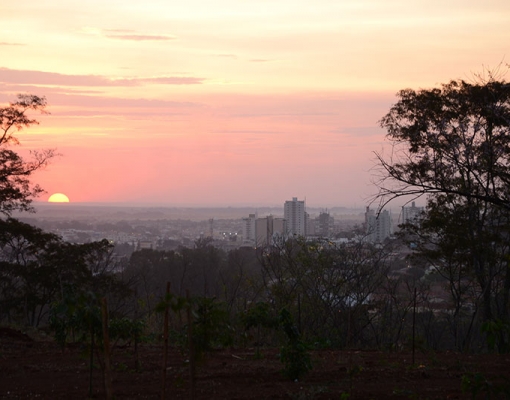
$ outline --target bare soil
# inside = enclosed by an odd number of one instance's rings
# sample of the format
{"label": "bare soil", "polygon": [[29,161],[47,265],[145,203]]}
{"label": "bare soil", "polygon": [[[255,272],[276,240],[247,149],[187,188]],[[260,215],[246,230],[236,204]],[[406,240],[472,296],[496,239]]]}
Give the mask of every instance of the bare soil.
{"label": "bare soil", "polygon": [[[277,349],[264,349],[261,357],[255,357],[255,349],[229,349],[212,352],[196,367],[195,399],[436,399],[462,399],[481,398],[501,399],[510,398],[510,355],[471,355],[454,353],[416,352],[414,365],[411,352],[349,351],[312,351],[313,370],[299,382],[290,381],[282,375]],[[10,328],[0,328],[0,399],[89,399],[89,360],[86,348],[78,344],[67,347],[64,351],[49,338],[32,337]],[[162,345],[144,344],[139,349],[141,368],[136,372],[132,346],[116,348],[112,352],[113,390],[115,399],[161,399],[162,373]],[[166,399],[190,399],[192,386],[190,382],[189,364],[185,356],[173,348],[169,354],[166,375]],[[92,378],[92,398],[105,398],[102,370],[96,362]],[[462,380],[467,387],[462,391]]]}

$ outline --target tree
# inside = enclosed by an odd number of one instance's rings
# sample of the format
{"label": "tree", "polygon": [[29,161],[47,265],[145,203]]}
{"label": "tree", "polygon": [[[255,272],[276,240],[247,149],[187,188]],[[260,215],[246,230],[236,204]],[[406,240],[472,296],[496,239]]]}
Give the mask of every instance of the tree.
{"label": "tree", "polygon": [[433,270],[450,294],[451,303],[450,312],[446,317],[449,321],[455,345],[459,350],[468,348],[472,340],[474,319],[481,313],[484,320],[508,318],[508,260],[507,255],[509,251],[508,238],[508,212],[485,203],[464,201],[459,196],[443,195],[436,195],[428,200],[427,209],[422,220],[402,226],[401,235],[409,237],[415,248],[415,258],[421,258],[433,266]]}
{"label": "tree", "polygon": [[46,255],[50,253],[54,255],[55,249],[60,241],[58,237],[50,233],[46,233],[37,228],[14,219],[0,220],[0,321],[5,317],[9,323],[23,315],[25,322],[31,325],[37,325],[46,311],[45,307],[52,301],[55,294],[59,289],[53,266],[48,263]]}
{"label": "tree", "polygon": [[51,304],[57,301],[62,301],[66,287],[72,286],[74,292],[91,292],[99,297],[108,296],[112,312],[118,312],[130,291],[115,272],[116,265],[112,257],[113,245],[106,240],[82,244],[66,243],[58,236],[12,218],[0,219],[0,323],[5,319],[9,322],[21,322],[34,326],[45,323]]}
{"label": "tree", "polygon": [[[377,196],[383,205],[398,197],[427,195],[427,209],[420,227],[421,254],[434,262],[438,270],[447,280],[458,311],[470,289],[470,283],[474,282],[475,309],[479,309],[483,321],[509,318],[510,273],[507,257],[508,224],[510,216],[510,85],[490,74],[488,79],[479,78],[476,82],[452,81],[438,88],[415,91],[408,89],[398,92],[399,100],[380,121],[394,148],[389,158],[377,153],[380,174],[377,183],[380,190]],[[413,234],[418,237],[416,229]]]}
{"label": "tree", "polygon": [[8,147],[19,144],[14,132],[38,123],[38,121],[27,116],[29,111],[38,111],[45,114],[46,98],[33,95],[25,95],[19,94],[16,102],[11,103],[6,107],[0,108],[0,214],[10,216],[14,210],[27,211],[32,211],[31,203],[33,197],[36,197],[44,191],[40,186],[31,184],[30,178],[33,173],[47,165],[56,154],[54,150],[35,151],[31,153],[33,159],[27,160]]}
{"label": "tree", "polygon": [[510,210],[510,84],[491,78],[472,83],[461,80],[444,84],[439,88],[418,90],[404,89],[397,94],[399,100],[380,121],[381,126],[387,130],[387,137],[393,145],[389,158],[376,152],[380,173],[376,183],[380,190],[377,197],[385,204],[395,198],[409,195],[417,197],[424,194],[443,193],[486,202]]}
{"label": "tree", "polygon": [[369,312],[377,289],[381,284],[387,268],[387,250],[375,248],[369,243],[358,241],[337,245],[326,240],[307,241],[301,239],[282,241],[265,250],[261,258],[262,276],[266,289],[266,300],[277,310],[286,309],[297,317],[297,325],[304,338],[318,343],[344,346],[348,344],[351,337],[356,338],[358,343],[363,343],[370,319],[376,314]]}

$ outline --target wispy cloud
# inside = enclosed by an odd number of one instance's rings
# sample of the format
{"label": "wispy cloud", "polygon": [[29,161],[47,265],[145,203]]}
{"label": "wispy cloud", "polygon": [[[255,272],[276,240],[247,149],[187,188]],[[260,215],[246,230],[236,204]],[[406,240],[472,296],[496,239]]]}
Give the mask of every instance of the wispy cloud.
{"label": "wispy cloud", "polygon": [[58,73],[29,70],[17,70],[5,68],[0,68],[0,82],[11,84],[53,85],[72,86],[104,87],[119,86],[138,86],[146,84],[181,85],[187,85],[202,84],[205,78],[193,77],[187,77],[163,76],[157,77],[123,78],[118,79],[97,75],[70,75]]}
{"label": "wispy cloud", "polygon": [[383,129],[377,126],[363,126],[359,127],[346,127],[338,129],[332,130],[329,132],[336,134],[351,136],[356,137],[369,137],[380,136],[384,134],[385,132]]}
{"label": "wispy cloud", "polygon": [[284,133],[283,131],[269,130],[244,130],[238,129],[240,130],[215,130],[211,131],[214,133],[227,134],[239,134],[258,135],[269,135],[280,134]]}
{"label": "wispy cloud", "polygon": [[[90,89],[82,87],[76,89],[65,87],[51,87],[45,86],[44,91],[45,95],[54,94],[67,94],[90,95],[96,95],[104,93],[101,89]],[[0,93],[21,93],[19,92],[37,93],[41,90],[41,86],[36,85],[32,84],[12,84],[0,82]]]}
{"label": "wispy cloud", "polygon": [[93,96],[77,95],[55,94],[48,98],[51,104],[73,107],[85,107],[89,109],[98,109],[103,108],[106,113],[110,112],[106,109],[119,108],[134,108],[143,109],[141,108],[167,110],[178,109],[181,111],[186,108],[195,109],[204,107],[204,105],[199,103],[155,99],[137,98],[125,98],[113,97]]}
{"label": "wispy cloud", "polygon": [[26,44],[14,42],[0,42],[0,46],[25,46]]}
{"label": "wispy cloud", "polygon": [[104,29],[93,27],[88,26],[86,27],[82,27],[79,31],[88,35],[99,36],[103,36],[110,39],[133,41],[168,41],[177,39],[177,37],[173,35],[165,34],[153,34],[141,33],[131,29]]}
{"label": "wispy cloud", "polygon": [[155,78],[145,78],[137,79],[138,82],[145,83],[165,84],[174,85],[183,85],[198,84],[202,84],[204,79],[203,78],[189,77],[157,77]]}
{"label": "wispy cloud", "polygon": [[216,54],[217,57],[226,58],[236,59],[238,58],[237,55],[233,54]]}
{"label": "wispy cloud", "polygon": [[105,34],[105,37],[112,39],[124,40],[133,41],[166,41],[175,40],[176,38],[175,36],[167,35],[152,35],[130,34]]}

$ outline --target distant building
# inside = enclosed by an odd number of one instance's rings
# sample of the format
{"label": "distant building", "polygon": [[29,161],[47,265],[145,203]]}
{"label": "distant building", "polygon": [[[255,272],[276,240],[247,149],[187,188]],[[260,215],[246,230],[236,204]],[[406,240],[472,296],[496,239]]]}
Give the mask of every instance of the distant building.
{"label": "distant building", "polygon": [[332,236],[334,225],[334,218],[330,216],[329,212],[321,212],[315,220],[315,234],[325,238]]}
{"label": "distant building", "polygon": [[256,223],[257,215],[256,213],[254,214],[249,214],[248,218],[243,218],[243,227],[242,225],[243,230],[242,233],[243,237],[243,241],[246,243],[255,244],[256,238]]}
{"label": "distant building", "polygon": [[286,227],[285,220],[281,218],[275,218],[271,215],[264,218],[257,218],[255,226],[256,235],[255,246],[257,247],[271,245],[276,237],[281,236],[286,232]]}
{"label": "distant building", "polygon": [[291,236],[295,235],[300,236],[305,236],[307,232],[306,233],[307,216],[305,208],[305,201],[298,201],[295,196],[291,201],[286,201],[284,204],[284,217],[286,224],[286,233]]}
{"label": "distant building", "polygon": [[138,241],[136,249],[138,251],[144,249],[151,249],[155,248],[154,244],[150,241]]}
{"label": "distant building", "polygon": [[275,237],[284,235],[286,231],[286,227],[284,219],[280,218],[276,218],[271,215],[259,219],[256,214],[249,214],[249,218],[243,218],[243,241],[245,244],[252,245],[256,247],[264,246],[272,244]]}
{"label": "distant building", "polygon": [[366,230],[367,236],[367,240],[373,243],[381,243],[387,238],[391,236],[392,232],[392,226],[391,215],[389,211],[383,209],[378,215],[368,207],[366,208],[365,219]]}
{"label": "distant building", "polygon": [[415,202],[413,201],[411,206],[406,206],[408,207],[403,206],[402,209],[401,220],[401,224],[409,223],[417,220],[421,218],[421,215],[424,211],[424,207],[416,207]]}

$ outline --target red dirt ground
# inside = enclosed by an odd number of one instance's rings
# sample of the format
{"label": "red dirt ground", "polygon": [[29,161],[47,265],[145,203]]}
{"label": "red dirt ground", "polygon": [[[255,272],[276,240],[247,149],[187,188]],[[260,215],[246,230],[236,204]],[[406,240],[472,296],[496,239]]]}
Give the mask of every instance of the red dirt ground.
{"label": "red dirt ground", "polygon": [[[436,399],[474,399],[471,389],[480,389],[477,398],[503,399],[510,398],[510,355],[469,355],[453,353],[427,353],[417,352],[414,366],[409,352],[390,353],[375,351],[312,351],[313,369],[301,382],[288,381],[281,373],[282,364],[278,361],[278,351],[274,349],[263,351],[263,358],[254,358],[254,349],[230,349],[211,353],[197,368],[195,399]],[[78,344],[63,351],[51,340],[36,340],[20,332],[7,328],[0,328],[0,399],[87,399],[89,382],[88,357]],[[114,399],[161,399],[161,379],[162,345],[145,345],[140,348],[141,371],[135,372],[132,347],[114,349],[112,357]],[[166,399],[191,399],[188,363],[182,354],[173,349],[168,356]],[[96,368],[93,373],[93,398],[105,398],[101,368]],[[462,377],[471,379],[470,390],[461,390]]]}

